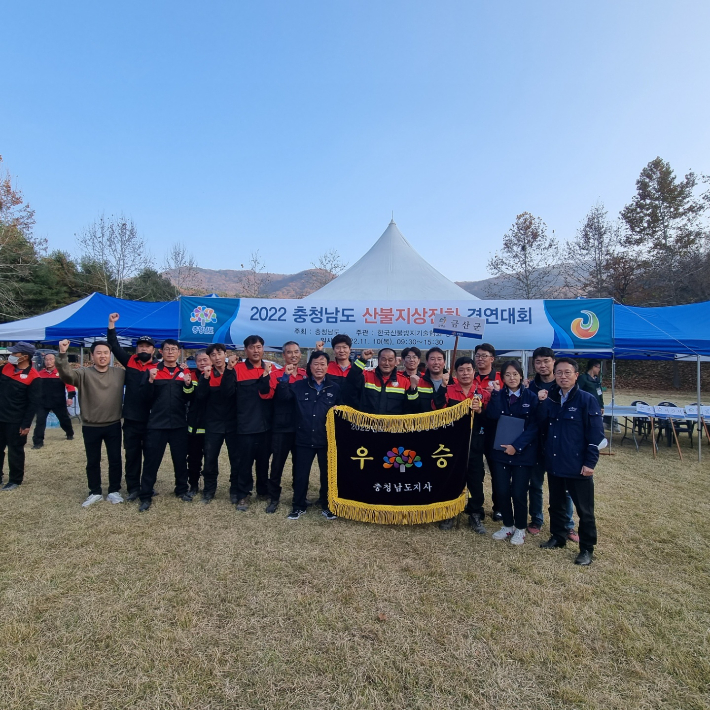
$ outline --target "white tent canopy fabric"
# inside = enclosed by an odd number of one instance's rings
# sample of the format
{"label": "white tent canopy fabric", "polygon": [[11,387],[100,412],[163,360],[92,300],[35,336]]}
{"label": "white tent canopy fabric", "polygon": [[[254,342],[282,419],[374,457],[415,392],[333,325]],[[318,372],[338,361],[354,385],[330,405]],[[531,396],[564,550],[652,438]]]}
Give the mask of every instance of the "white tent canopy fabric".
{"label": "white tent canopy fabric", "polygon": [[423,259],[407,241],[392,220],[383,234],[364,256],[342,274],[320,289],[305,298],[309,300],[338,299],[349,300],[381,298],[398,299],[480,300],[472,294],[466,291],[448,279]]}

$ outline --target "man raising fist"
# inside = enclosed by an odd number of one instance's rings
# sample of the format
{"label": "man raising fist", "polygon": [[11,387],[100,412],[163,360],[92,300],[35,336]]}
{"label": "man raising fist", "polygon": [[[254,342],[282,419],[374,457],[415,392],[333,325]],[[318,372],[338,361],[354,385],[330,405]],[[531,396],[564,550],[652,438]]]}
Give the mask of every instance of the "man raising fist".
{"label": "man raising fist", "polygon": [[93,365],[75,370],[69,366],[67,354],[69,340],[59,342],[59,353],[56,359],[56,366],[61,380],[66,384],[72,385],[78,389],[82,423],[82,432],[87,460],[86,471],[89,490],[89,495],[82,505],[86,507],[103,500],[101,478],[101,446],[105,445],[109,466],[108,474],[109,480],[107,501],[116,504],[124,502],[120,493],[121,483],[121,428],[120,424],[125,376],[125,370],[109,366],[111,353],[108,343],[104,341],[95,341],[91,347]]}

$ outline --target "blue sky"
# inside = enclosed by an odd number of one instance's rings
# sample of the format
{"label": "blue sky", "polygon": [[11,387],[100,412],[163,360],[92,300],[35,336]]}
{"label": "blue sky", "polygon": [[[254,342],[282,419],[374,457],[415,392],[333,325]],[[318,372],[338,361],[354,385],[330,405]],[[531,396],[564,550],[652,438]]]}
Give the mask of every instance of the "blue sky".
{"label": "blue sky", "polygon": [[660,154],[677,172],[710,172],[707,76],[710,2],[446,2],[390,1],[172,2],[43,2],[3,4],[0,51],[3,67],[0,155],[37,213],[37,233],[48,238],[51,247],[77,252],[74,235],[103,211],[131,215],[159,263],[171,243],[186,242],[204,268],[238,268],[259,248],[270,272],[291,273],[305,268],[327,249],[335,248],[353,264],[386,228],[391,212],[409,242],[438,269],[455,281],[485,278],[487,260],[519,212],[531,211],[562,239],[571,238],[590,206],[601,198],[614,216],[631,198],[641,167]]}

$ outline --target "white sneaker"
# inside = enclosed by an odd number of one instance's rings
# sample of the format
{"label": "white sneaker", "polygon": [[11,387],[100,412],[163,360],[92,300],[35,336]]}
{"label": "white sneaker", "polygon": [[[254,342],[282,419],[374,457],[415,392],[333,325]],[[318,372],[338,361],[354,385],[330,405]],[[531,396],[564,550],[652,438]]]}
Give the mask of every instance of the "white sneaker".
{"label": "white sneaker", "polygon": [[123,503],[124,499],[119,492],[112,492],[107,495],[106,500],[112,504],[116,504]]}
{"label": "white sneaker", "polygon": [[515,529],[513,526],[507,527],[509,526],[503,526],[500,530],[492,534],[492,538],[496,540],[504,540],[510,537],[513,533]]}
{"label": "white sneaker", "polygon": [[87,498],[82,504],[82,507],[88,507],[98,502],[103,500],[103,496],[99,494],[90,494]]}
{"label": "white sneaker", "polygon": [[523,529],[519,529],[515,528],[515,530],[510,540],[511,544],[516,545],[523,545],[526,537],[526,531]]}

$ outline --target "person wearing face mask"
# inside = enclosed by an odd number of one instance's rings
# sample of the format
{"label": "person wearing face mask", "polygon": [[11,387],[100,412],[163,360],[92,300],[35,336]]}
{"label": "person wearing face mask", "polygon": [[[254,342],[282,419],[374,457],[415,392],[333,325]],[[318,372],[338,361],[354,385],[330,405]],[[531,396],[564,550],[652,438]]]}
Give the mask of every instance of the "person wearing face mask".
{"label": "person wearing face mask", "polygon": [[71,369],[67,355],[69,340],[59,342],[59,353],[56,359],[56,365],[62,381],[78,388],[82,422],[82,431],[87,461],[86,470],[89,494],[82,506],[87,507],[103,500],[101,477],[101,457],[102,443],[105,447],[108,459],[108,477],[109,481],[107,501],[118,505],[124,500],[120,493],[122,473],[121,450],[121,412],[126,370],[110,366],[111,351],[107,341],[95,341],[91,346],[93,366]]}
{"label": "person wearing face mask", "polygon": [[385,347],[378,352],[378,366],[373,370],[366,370],[367,362],[375,353],[370,349],[364,350],[360,356],[353,364],[347,376],[342,398],[347,402],[352,400],[354,408],[369,414],[402,415],[416,412],[418,408],[417,402],[418,396],[417,390],[411,386],[410,379],[396,369],[396,354],[391,348]]}
{"label": "person wearing face mask", "polygon": [[[240,513],[248,510],[249,500],[254,484],[252,469],[257,459],[263,455],[268,446],[268,435],[271,425],[273,391],[270,386],[270,363],[263,360],[264,348],[264,339],[257,335],[250,335],[243,341],[246,357],[245,362],[235,363],[231,358],[227,365],[221,386],[227,397],[232,397],[236,402],[238,452],[237,479],[230,479],[230,499]],[[256,486],[258,496],[268,496],[268,478],[261,481],[257,475]],[[257,474],[261,471],[257,467]]]}
{"label": "person wearing face mask", "polygon": [[336,516],[328,508],[328,474],[326,422],[329,409],[341,403],[339,383],[327,377],[329,358],[325,351],[312,351],[306,370],[307,377],[291,383],[280,383],[276,393],[277,397],[287,402],[291,402],[294,408],[296,424],[293,499],[292,510],[287,517],[291,520],[297,520],[306,512],[307,506],[306,498],[312,462],[317,456],[320,473],[320,498],[323,502],[322,515],[328,520],[335,520]]}
{"label": "person wearing face mask", "polygon": [[139,497],[141,476],[147,432],[147,424],[150,412],[149,405],[140,388],[143,374],[156,366],[154,341],[148,336],[141,336],[137,341],[135,354],[131,355],[122,348],[117,337],[115,326],[120,317],[118,313],[111,313],[108,320],[107,341],[114,357],[126,369],[125,384],[125,392],[123,404],[123,443],[125,451],[125,472],[126,486],[128,493],[127,500],[132,501]]}
{"label": "person wearing face mask", "polygon": [[601,411],[597,399],[592,395],[579,389],[577,382],[579,370],[576,360],[562,356],[556,361],[554,370],[556,386],[548,392],[544,390],[538,393],[540,401],[537,411],[538,425],[547,430],[545,451],[548,478],[550,524],[551,538],[539,546],[545,549],[564,548],[568,539],[566,525],[567,520],[566,493],[571,494],[579,519],[579,551],[574,564],[585,566],[592,564],[594,548],[597,542],[597,531],[594,510],[594,490],[593,473],[599,458],[599,450],[605,443]]}
{"label": "person wearing face mask", "polygon": [[[35,412],[41,404],[40,376],[32,366],[32,357],[35,352],[34,346],[25,342],[19,342],[10,347],[10,355],[7,363],[0,372],[0,452],[3,458],[6,448],[9,468],[8,483],[2,487],[3,492],[17,489],[24,479],[25,455],[24,449]],[[2,481],[2,473],[0,469],[0,484]]]}
{"label": "person wearing face mask", "polygon": [[491,457],[495,462],[492,479],[504,525],[492,537],[497,540],[509,539],[512,545],[521,545],[525,542],[528,507],[528,490],[532,469],[536,461],[538,428],[535,414],[538,404],[538,396],[522,385],[523,371],[517,361],[510,360],[502,365],[500,374],[504,384],[502,388],[495,382],[487,410],[488,420],[500,422],[509,417],[524,420],[523,430],[513,441],[505,441],[498,450],[494,447],[491,451]]}
{"label": "person wearing face mask", "polygon": [[67,440],[72,440],[74,436],[73,428],[67,407],[71,405],[76,393],[75,388],[70,385],[65,385],[60,379],[55,366],[55,353],[45,353],[44,358],[44,368],[38,372],[41,383],[41,403],[37,410],[35,428],[33,434],[33,449],[39,449],[43,448],[47,417],[50,412],[54,413],[58,420],[61,428],[65,433]]}

